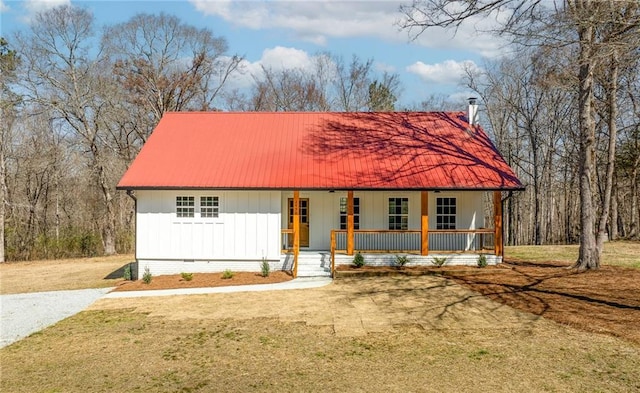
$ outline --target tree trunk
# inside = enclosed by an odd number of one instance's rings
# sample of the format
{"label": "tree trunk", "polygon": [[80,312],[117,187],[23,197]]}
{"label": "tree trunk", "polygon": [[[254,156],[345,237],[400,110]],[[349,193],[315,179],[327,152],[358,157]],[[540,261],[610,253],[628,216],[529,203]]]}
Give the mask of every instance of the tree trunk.
{"label": "tree trunk", "polygon": [[631,216],[630,224],[629,229],[629,238],[636,239],[640,237],[638,226],[640,220],[639,201],[638,202],[639,197],[638,195],[640,192],[638,185],[638,161],[640,161],[640,156],[639,156],[631,173]]}
{"label": "tree trunk", "polygon": [[106,211],[106,216],[102,226],[101,232],[104,251],[104,255],[111,255],[116,254],[116,222],[115,205],[106,173],[106,169],[102,162],[102,158],[96,145],[92,144],[93,161],[94,169],[96,174],[98,186],[99,186]]}
{"label": "tree trunk", "polygon": [[610,228],[609,234],[610,240],[614,241],[618,239],[618,221],[619,217],[618,212],[618,193],[617,176],[614,170],[613,177],[612,191],[611,204],[611,217],[609,226]]}
{"label": "tree trunk", "polygon": [[618,67],[617,54],[614,48],[612,56],[611,72],[610,77],[610,83],[608,95],[609,106],[608,110],[609,114],[608,124],[609,132],[609,140],[607,164],[606,177],[605,175],[606,182],[604,192],[603,205],[602,205],[597,238],[597,245],[598,260],[601,257],[605,241],[607,237],[607,227],[611,205],[611,198],[613,183],[613,178],[615,166],[615,160],[617,129],[616,123],[617,115],[617,89]]}
{"label": "tree trunk", "polygon": [[[580,149],[579,159],[580,163],[579,171],[580,215],[580,239],[579,256],[574,266],[581,270],[599,268],[600,262],[594,229],[596,215],[593,200],[593,175],[595,159],[594,145],[595,141],[595,129],[592,116],[593,78],[592,50],[594,38],[594,27],[589,23],[583,23],[578,29],[580,42],[579,55],[579,72],[578,76],[579,82],[579,127]],[[590,1],[576,1],[576,7],[583,8],[589,7]]]}
{"label": "tree trunk", "polygon": [[5,262],[5,246],[4,248],[5,240],[4,232],[5,220],[5,214],[6,210],[5,207],[7,202],[6,200],[7,196],[6,187],[6,171],[4,153],[4,141],[0,141],[0,263]]}

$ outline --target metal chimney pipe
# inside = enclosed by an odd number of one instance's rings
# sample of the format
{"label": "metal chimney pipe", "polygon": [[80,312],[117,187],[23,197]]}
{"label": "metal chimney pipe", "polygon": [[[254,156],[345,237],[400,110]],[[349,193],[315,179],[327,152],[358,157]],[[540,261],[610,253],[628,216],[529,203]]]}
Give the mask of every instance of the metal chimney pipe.
{"label": "metal chimney pipe", "polygon": [[477,124],[478,123],[477,114],[478,111],[477,98],[473,97],[469,97],[471,98],[468,98],[469,105],[468,112],[468,120],[469,124],[473,126]]}

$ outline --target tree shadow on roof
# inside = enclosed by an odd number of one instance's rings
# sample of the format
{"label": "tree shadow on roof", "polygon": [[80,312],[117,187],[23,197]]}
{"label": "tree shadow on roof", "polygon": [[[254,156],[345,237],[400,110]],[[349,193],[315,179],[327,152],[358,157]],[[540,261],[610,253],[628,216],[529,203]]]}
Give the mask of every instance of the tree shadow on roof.
{"label": "tree shadow on roof", "polygon": [[[391,183],[406,183],[409,188],[427,188],[433,183],[441,186],[436,188],[519,189],[524,188],[481,128],[469,126],[463,112],[410,112],[360,113],[346,113],[328,117],[322,124],[311,130],[303,144],[303,153],[313,155],[315,160],[326,163],[337,162],[348,156],[355,167],[344,168],[342,175],[365,186],[379,186]],[[421,184],[414,184],[417,178]]]}

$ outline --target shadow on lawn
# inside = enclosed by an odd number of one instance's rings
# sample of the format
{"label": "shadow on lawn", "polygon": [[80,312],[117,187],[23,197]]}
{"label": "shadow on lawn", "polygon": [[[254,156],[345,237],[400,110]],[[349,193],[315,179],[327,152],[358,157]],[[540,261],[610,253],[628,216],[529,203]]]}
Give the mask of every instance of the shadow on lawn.
{"label": "shadow on lawn", "polygon": [[640,319],[640,270],[607,266],[595,271],[578,272],[567,265],[555,262],[545,263],[518,261],[510,261],[503,266],[511,269],[501,274],[479,275],[463,274],[450,276],[453,280],[497,302],[588,331],[602,332],[640,342],[640,334],[637,329]]}
{"label": "shadow on lawn", "polygon": [[[449,270],[443,281],[422,287],[409,284],[411,277],[398,277],[393,286],[381,287],[373,278],[362,287],[358,294],[373,297],[378,301],[396,304],[398,298],[402,306],[404,297],[439,298],[438,315],[428,314],[437,319],[455,318],[461,304],[473,306],[478,299],[486,297],[496,302],[496,310],[504,305],[586,331],[610,334],[640,343],[640,295],[640,269],[606,266],[594,271],[580,272],[570,268],[568,263],[552,262],[509,261],[496,268]],[[445,290],[456,283],[473,290],[465,294]],[[496,318],[492,323],[498,326],[503,322]],[[422,313],[417,307],[410,312]]]}

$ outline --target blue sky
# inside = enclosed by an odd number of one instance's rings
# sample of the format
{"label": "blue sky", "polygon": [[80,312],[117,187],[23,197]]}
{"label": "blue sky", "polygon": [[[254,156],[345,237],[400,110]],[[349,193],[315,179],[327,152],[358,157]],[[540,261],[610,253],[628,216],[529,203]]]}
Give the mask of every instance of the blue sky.
{"label": "blue sky", "polygon": [[482,29],[490,26],[491,20],[475,21],[462,27],[455,36],[449,31],[431,30],[412,41],[406,31],[402,31],[394,24],[401,16],[398,10],[399,6],[410,1],[255,1],[192,0],[170,1],[149,0],[127,1],[81,1],[59,0],[40,1],[30,0],[20,1],[0,0],[0,33],[10,41],[14,32],[27,29],[31,17],[34,13],[56,5],[71,3],[88,8],[95,15],[98,26],[123,22],[140,12],[156,14],[162,12],[178,16],[183,21],[198,27],[206,27],[227,40],[231,54],[239,54],[245,58],[246,79],[233,81],[238,84],[249,83],[250,73],[259,70],[261,64],[274,68],[304,66],[314,54],[323,51],[342,56],[348,61],[354,53],[363,60],[373,58],[376,69],[398,73],[402,84],[400,105],[411,105],[427,98],[432,94],[443,94],[459,99],[469,96],[469,91],[460,86],[462,65],[481,68],[484,60],[500,56],[501,42],[493,36],[476,32],[476,27]]}

